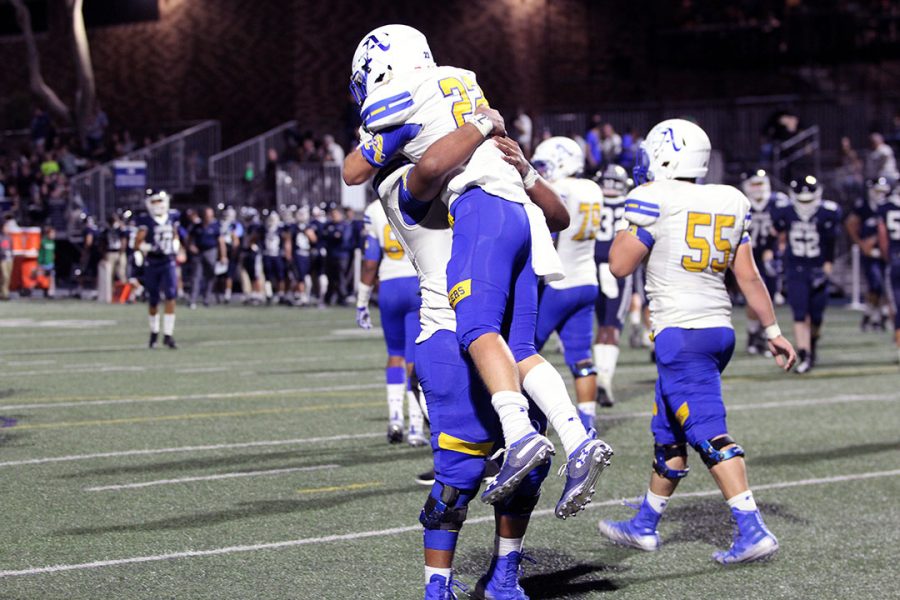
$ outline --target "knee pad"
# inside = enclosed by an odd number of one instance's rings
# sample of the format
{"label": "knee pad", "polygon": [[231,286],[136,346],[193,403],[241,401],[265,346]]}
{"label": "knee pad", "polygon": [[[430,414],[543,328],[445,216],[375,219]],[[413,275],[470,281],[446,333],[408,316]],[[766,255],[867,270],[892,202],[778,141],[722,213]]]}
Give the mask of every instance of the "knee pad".
{"label": "knee pad", "polygon": [[575,379],[597,375],[597,371],[592,361],[589,359],[577,363],[568,365],[573,376]]}
{"label": "knee pad", "polygon": [[436,481],[420,514],[419,520],[426,530],[459,531],[467,516],[468,504],[474,494],[469,490],[462,490]]}
{"label": "knee pad", "polygon": [[678,457],[687,457],[687,450],[685,444],[671,444],[665,445],[655,444],[654,449],[654,457],[653,470],[661,477],[671,480],[677,480],[686,477],[690,471],[689,466],[682,470],[674,469],[670,468],[666,463],[667,460]]}
{"label": "knee pad", "polygon": [[[697,443],[694,447],[700,456],[707,468],[711,468],[717,464],[725,461],[745,454],[742,448],[734,442],[730,436],[727,435],[713,440],[704,440]],[[733,444],[735,445],[731,448],[722,452],[723,447]]]}

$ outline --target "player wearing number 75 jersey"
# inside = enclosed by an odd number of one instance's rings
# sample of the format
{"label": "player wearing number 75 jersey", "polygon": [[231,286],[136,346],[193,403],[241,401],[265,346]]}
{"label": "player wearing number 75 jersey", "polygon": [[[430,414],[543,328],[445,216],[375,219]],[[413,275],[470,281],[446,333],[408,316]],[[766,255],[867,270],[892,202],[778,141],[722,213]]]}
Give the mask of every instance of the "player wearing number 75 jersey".
{"label": "player wearing number 75 jersey", "polygon": [[776,552],[779,544],[763,523],[748,484],[742,449],[729,437],[721,387],[721,374],[732,356],[736,340],[731,320],[731,303],[725,285],[725,271],[730,268],[748,302],[764,324],[769,346],[779,365],[788,370],[797,358],[790,343],[780,333],[769,294],[754,262],[749,233],[750,202],[741,192],[727,185],[696,185],[696,180],[706,175],[710,152],[709,138],[698,125],[674,118],[657,124],[649,133],[640,148],[633,179],[641,185],[627,196],[624,217],[629,226],[617,235],[610,253],[610,269],[617,278],[627,276],[646,258],[647,285],[658,372],[651,428],[655,439],[653,470],[649,488],[634,519],[620,522],[601,521],[599,531],[613,541],[649,551],[659,549],[658,522],[680,479],[687,475],[687,444],[694,448],[715,479],[738,525],[731,548],[712,555],[721,564],[754,561]]}
{"label": "player wearing number 75 jersey", "polygon": [[365,209],[365,246],[357,298],[357,323],[364,329],[372,328],[368,307],[376,279],[380,282],[378,302],[388,356],[386,374],[389,421],[387,436],[389,443],[401,443],[404,435],[404,397],[408,402],[409,418],[408,443],[412,446],[423,446],[426,442],[423,432],[424,418],[416,396],[417,386],[414,377],[414,361],[415,343],[420,333],[419,314],[421,299],[416,271],[393,232],[381,203],[376,200]]}

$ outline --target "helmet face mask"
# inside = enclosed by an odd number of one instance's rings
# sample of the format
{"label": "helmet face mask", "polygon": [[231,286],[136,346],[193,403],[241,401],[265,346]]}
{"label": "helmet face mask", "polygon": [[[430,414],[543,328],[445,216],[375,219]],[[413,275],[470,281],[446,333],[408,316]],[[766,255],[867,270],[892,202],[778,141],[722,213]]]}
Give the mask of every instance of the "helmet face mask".
{"label": "helmet face mask", "polygon": [[599,183],[605,197],[609,197],[613,198],[626,195],[630,188],[633,182],[629,177],[625,168],[611,163],[603,172],[599,179]]}
{"label": "helmet face mask", "polygon": [[350,91],[358,106],[363,106],[368,96],[379,87],[398,75],[402,75],[417,69],[436,66],[426,37],[416,29],[405,25],[393,24],[377,28],[365,36],[356,49],[351,66]]}
{"label": "helmet face mask", "polygon": [[576,177],[582,172],[585,158],[583,150],[575,141],[570,138],[559,136],[554,136],[540,143],[535,149],[532,159],[533,166],[540,172],[541,176],[551,181],[569,177]]}
{"label": "helmet face mask", "polygon": [[822,189],[815,177],[809,174],[800,180],[795,180],[790,183],[790,197],[794,205],[795,209],[801,217],[809,219],[817,211],[822,199]]}
{"label": "helmet face mask", "polygon": [[894,187],[889,179],[881,177],[877,179],[867,182],[867,198],[869,203],[872,208],[876,208],[885,202],[892,192]]}
{"label": "helmet face mask", "polygon": [[694,179],[704,177],[707,173],[711,149],[709,137],[698,125],[683,119],[669,119],[659,123],[651,129],[646,138],[640,145],[633,173],[636,185],[651,181],[667,179]]}
{"label": "helmet face mask", "polygon": [[742,190],[745,195],[757,210],[761,210],[766,207],[771,197],[772,192],[770,178],[764,169],[759,169],[751,174],[744,176],[741,185]]}
{"label": "helmet face mask", "polygon": [[148,212],[153,218],[158,219],[162,218],[168,215],[170,207],[170,197],[168,193],[164,191],[159,191],[147,190],[147,196],[145,200],[145,205]]}

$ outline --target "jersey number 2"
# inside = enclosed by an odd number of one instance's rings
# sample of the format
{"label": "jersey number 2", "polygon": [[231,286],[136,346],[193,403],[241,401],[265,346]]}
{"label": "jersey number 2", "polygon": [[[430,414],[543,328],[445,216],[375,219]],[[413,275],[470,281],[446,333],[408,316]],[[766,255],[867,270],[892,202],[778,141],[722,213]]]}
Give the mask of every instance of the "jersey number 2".
{"label": "jersey number 2", "polygon": [[479,106],[489,106],[479,86],[466,76],[461,79],[454,77],[447,77],[439,81],[439,86],[444,97],[452,97],[456,100],[452,105],[452,113],[458,128],[465,124],[465,117],[474,113]]}
{"label": "jersey number 2", "polygon": [[[700,251],[699,259],[695,259],[695,255],[683,255],[681,263],[684,269],[690,272],[701,272],[710,267],[717,272],[724,272],[729,265],[733,249],[731,242],[723,236],[723,229],[734,229],[736,219],[735,215],[721,214],[712,215],[708,213],[690,212],[688,214],[685,242],[691,250]],[[712,226],[712,239],[709,239],[709,233],[698,232],[698,228]],[[722,253],[721,259],[712,257],[712,249]]]}

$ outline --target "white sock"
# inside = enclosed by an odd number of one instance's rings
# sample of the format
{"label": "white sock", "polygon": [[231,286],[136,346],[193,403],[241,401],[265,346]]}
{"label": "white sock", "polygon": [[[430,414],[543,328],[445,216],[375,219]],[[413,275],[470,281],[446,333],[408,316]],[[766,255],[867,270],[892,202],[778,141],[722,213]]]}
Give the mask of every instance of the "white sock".
{"label": "white sock", "polygon": [[228,288],[226,288],[224,294],[224,299],[226,300],[230,300],[232,296],[232,289]]}
{"label": "white sock", "polygon": [[758,509],[753,496],[752,491],[748,490],[738,494],[727,500],[729,507],[743,511],[747,511],[749,512],[758,510]]}
{"label": "white sock", "polygon": [[646,493],[645,498],[652,509],[659,514],[663,513],[671,497],[660,496],[653,493],[649,489]]}
{"label": "white sock", "polygon": [[430,581],[431,577],[436,574],[442,576],[445,580],[449,582],[451,576],[452,568],[444,568],[432,567],[425,564],[425,578],[426,586]]}
{"label": "white sock", "polygon": [[508,391],[494,393],[491,399],[491,403],[500,420],[506,447],[508,447],[528,434],[535,431],[528,415],[528,402],[524,395],[518,392]]}
{"label": "white sock", "polygon": [[594,363],[597,370],[597,376],[598,386],[602,385],[607,389],[611,387],[620,351],[619,347],[615,345],[605,344],[594,344],[593,349]]}
{"label": "white sock", "polygon": [[149,315],[149,325],[151,333],[158,334],[160,330],[160,314],[158,313],[155,315]]}
{"label": "white sock", "polygon": [[403,407],[405,395],[405,389],[406,385],[402,383],[397,384],[387,384],[387,399],[389,411],[390,424],[402,424],[404,420],[403,417]]}
{"label": "white sock", "polygon": [[523,389],[546,416],[549,422],[559,436],[568,457],[587,439],[587,433],[580,419],[570,398],[564,380],[550,363],[542,362],[530,370],[522,382]]}
{"label": "white sock", "polygon": [[577,405],[578,410],[583,413],[592,417],[596,417],[597,409],[597,404],[594,400],[586,402],[579,402]]}
{"label": "white sock", "polygon": [[163,314],[163,332],[165,336],[172,336],[174,331],[175,321],[176,316],[173,312],[173,314]]}
{"label": "white sock", "polygon": [[422,411],[415,393],[411,390],[407,390],[406,395],[408,408],[409,422],[409,430],[423,434],[424,430],[424,421]]}
{"label": "white sock", "polygon": [[506,556],[513,552],[521,553],[523,548],[524,538],[507,538],[499,536],[495,536],[495,544],[494,555],[498,557]]}
{"label": "white sock", "polygon": [[629,313],[629,321],[632,326],[639,327],[641,326],[641,315],[640,311],[633,311]]}
{"label": "white sock", "polygon": [[748,319],[747,324],[747,330],[749,334],[756,334],[761,329],[761,324],[759,320],[752,319]]}

